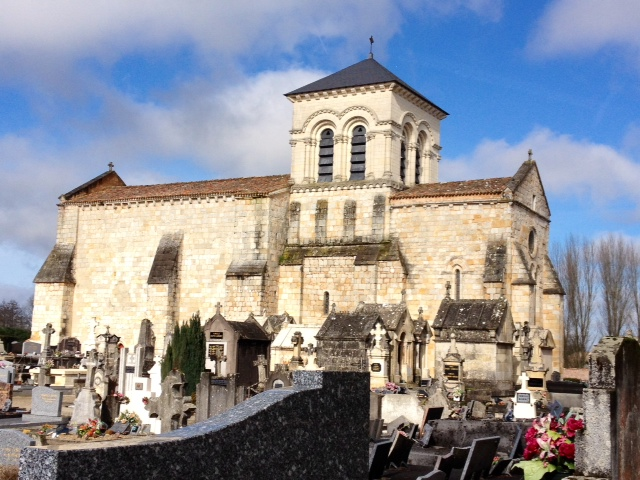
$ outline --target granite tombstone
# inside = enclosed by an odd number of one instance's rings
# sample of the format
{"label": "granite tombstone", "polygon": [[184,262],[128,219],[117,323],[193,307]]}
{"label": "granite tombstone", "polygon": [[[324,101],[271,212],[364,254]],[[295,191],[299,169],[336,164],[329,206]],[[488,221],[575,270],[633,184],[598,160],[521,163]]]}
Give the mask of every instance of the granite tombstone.
{"label": "granite tombstone", "polygon": [[6,429],[2,429],[0,432],[0,465],[17,466],[19,465],[21,448],[29,446],[34,446],[36,442],[32,438],[25,434],[16,430]]}
{"label": "granite tombstone", "polygon": [[32,391],[31,414],[26,414],[22,416],[22,421],[35,422],[42,422],[53,423],[62,421],[61,411],[62,407],[63,392],[47,387],[37,386]]}

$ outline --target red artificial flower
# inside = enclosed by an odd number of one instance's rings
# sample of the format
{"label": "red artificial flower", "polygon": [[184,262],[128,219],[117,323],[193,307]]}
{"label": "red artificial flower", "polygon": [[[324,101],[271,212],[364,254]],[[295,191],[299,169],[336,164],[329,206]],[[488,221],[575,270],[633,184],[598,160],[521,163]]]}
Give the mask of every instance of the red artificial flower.
{"label": "red artificial flower", "polygon": [[560,445],[558,449],[560,456],[568,460],[573,460],[575,456],[575,444],[571,443],[564,443]]}
{"label": "red artificial flower", "polygon": [[570,418],[566,423],[567,432],[568,431],[574,431],[572,432],[583,430],[584,428],[584,421],[582,420],[577,420],[574,418]]}

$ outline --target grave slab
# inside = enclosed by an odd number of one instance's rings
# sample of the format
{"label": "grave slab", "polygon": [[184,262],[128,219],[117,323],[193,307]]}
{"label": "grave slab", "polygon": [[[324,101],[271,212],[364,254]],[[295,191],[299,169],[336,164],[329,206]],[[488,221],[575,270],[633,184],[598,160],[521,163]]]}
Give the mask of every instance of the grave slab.
{"label": "grave slab", "polygon": [[16,430],[6,429],[2,429],[0,432],[0,465],[19,466],[20,452],[23,447],[34,446],[36,442],[31,437]]}

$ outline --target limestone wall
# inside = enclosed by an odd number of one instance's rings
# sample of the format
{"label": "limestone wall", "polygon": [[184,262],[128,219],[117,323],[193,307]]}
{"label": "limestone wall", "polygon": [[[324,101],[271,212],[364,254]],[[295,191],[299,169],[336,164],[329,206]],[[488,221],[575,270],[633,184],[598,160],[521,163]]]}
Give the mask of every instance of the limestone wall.
{"label": "limestone wall", "polygon": [[[76,283],[72,299],[65,300],[72,307],[67,322],[83,344],[88,343],[90,319],[95,316],[99,324],[97,331],[102,332],[107,324],[126,346],[135,344],[140,320],[147,317],[152,321],[159,345],[163,344],[163,336],[173,321],[183,321],[199,310],[203,320],[214,315],[216,302],[223,303],[223,311],[238,312],[239,317],[230,320],[244,320],[250,311],[260,314],[263,307],[275,308],[277,295],[277,263],[286,238],[283,234],[288,202],[288,192],[272,198],[240,198],[228,197],[148,201],[103,205],[71,205],[61,208],[58,238],[75,244],[74,274]],[[182,231],[182,241],[175,279],[164,285],[149,285],[147,281],[158,245],[163,235]],[[37,333],[62,307],[61,288],[50,284],[38,284],[33,330]],[[238,285],[228,285],[226,272],[233,260],[263,260],[267,262],[267,281],[261,278]],[[242,295],[227,296],[227,287],[233,294],[236,288],[243,288]],[[242,303],[234,304],[241,297]]]}

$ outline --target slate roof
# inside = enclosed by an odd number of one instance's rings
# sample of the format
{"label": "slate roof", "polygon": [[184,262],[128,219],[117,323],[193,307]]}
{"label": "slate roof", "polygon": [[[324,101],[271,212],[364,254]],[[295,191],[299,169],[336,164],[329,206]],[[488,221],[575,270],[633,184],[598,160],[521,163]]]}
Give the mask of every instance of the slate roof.
{"label": "slate roof", "polygon": [[316,92],[338,90],[362,86],[381,84],[392,82],[400,85],[423,100],[438,110],[444,115],[448,115],[448,113],[436,105],[421,94],[375,60],[373,58],[369,58],[330,75],[285,94],[285,96],[291,96]]}
{"label": "slate roof", "polygon": [[506,190],[513,177],[504,177],[502,178],[497,178],[449,182],[443,183],[432,183],[420,184],[405,190],[397,192],[390,197],[392,201],[398,199],[416,198],[437,197],[450,197],[476,195],[495,196],[501,196]]}
{"label": "slate roof", "polygon": [[287,324],[291,323],[295,324],[295,320],[285,312],[281,315],[272,315],[268,317],[265,321],[263,325],[263,329],[268,332],[278,333],[282,328],[283,324]]}
{"label": "slate roof", "polygon": [[256,323],[253,321],[238,322],[236,321],[228,321],[228,323],[234,331],[238,333],[240,339],[245,340],[249,340],[270,341],[270,339],[266,332]]}
{"label": "slate roof", "polygon": [[508,304],[505,299],[492,300],[476,299],[454,300],[448,299],[444,299],[441,304],[433,324],[434,330],[447,329],[454,329],[457,331],[472,330],[495,331],[500,327],[506,315],[508,308]]}
{"label": "slate roof", "polygon": [[280,265],[301,265],[306,257],[355,257],[354,265],[369,265],[381,261],[401,261],[404,265],[404,260],[401,253],[398,240],[394,239],[377,243],[362,243],[342,244],[328,245],[324,244],[320,245],[290,246],[286,246],[280,261]]}
{"label": "slate roof", "polygon": [[382,319],[378,313],[337,312],[329,315],[316,335],[317,340],[327,340],[331,339],[340,340],[365,340],[378,319]]}
{"label": "slate roof", "polygon": [[265,196],[282,189],[289,188],[290,175],[276,175],[272,176],[239,178],[190,182],[135,186],[117,186],[109,187],[83,195],[78,195],[67,203],[98,203],[140,200],[149,200],[167,198],[191,198],[195,197],[232,195],[238,197],[258,197]]}
{"label": "slate roof", "polygon": [[379,314],[382,319],[387,330],[396,330],[401,320],[407,311],[406,304],[402,303],[398,304],[372,304],[360,303],[354,313],[367,314]]}
{"label": "slate roof", "polygon": [[75,280],[73,276],[73,261],[75,245],[66,243],[58,243],[53,248],[46,260],[34,279],[34,283],[68,283],[75,284]]}

